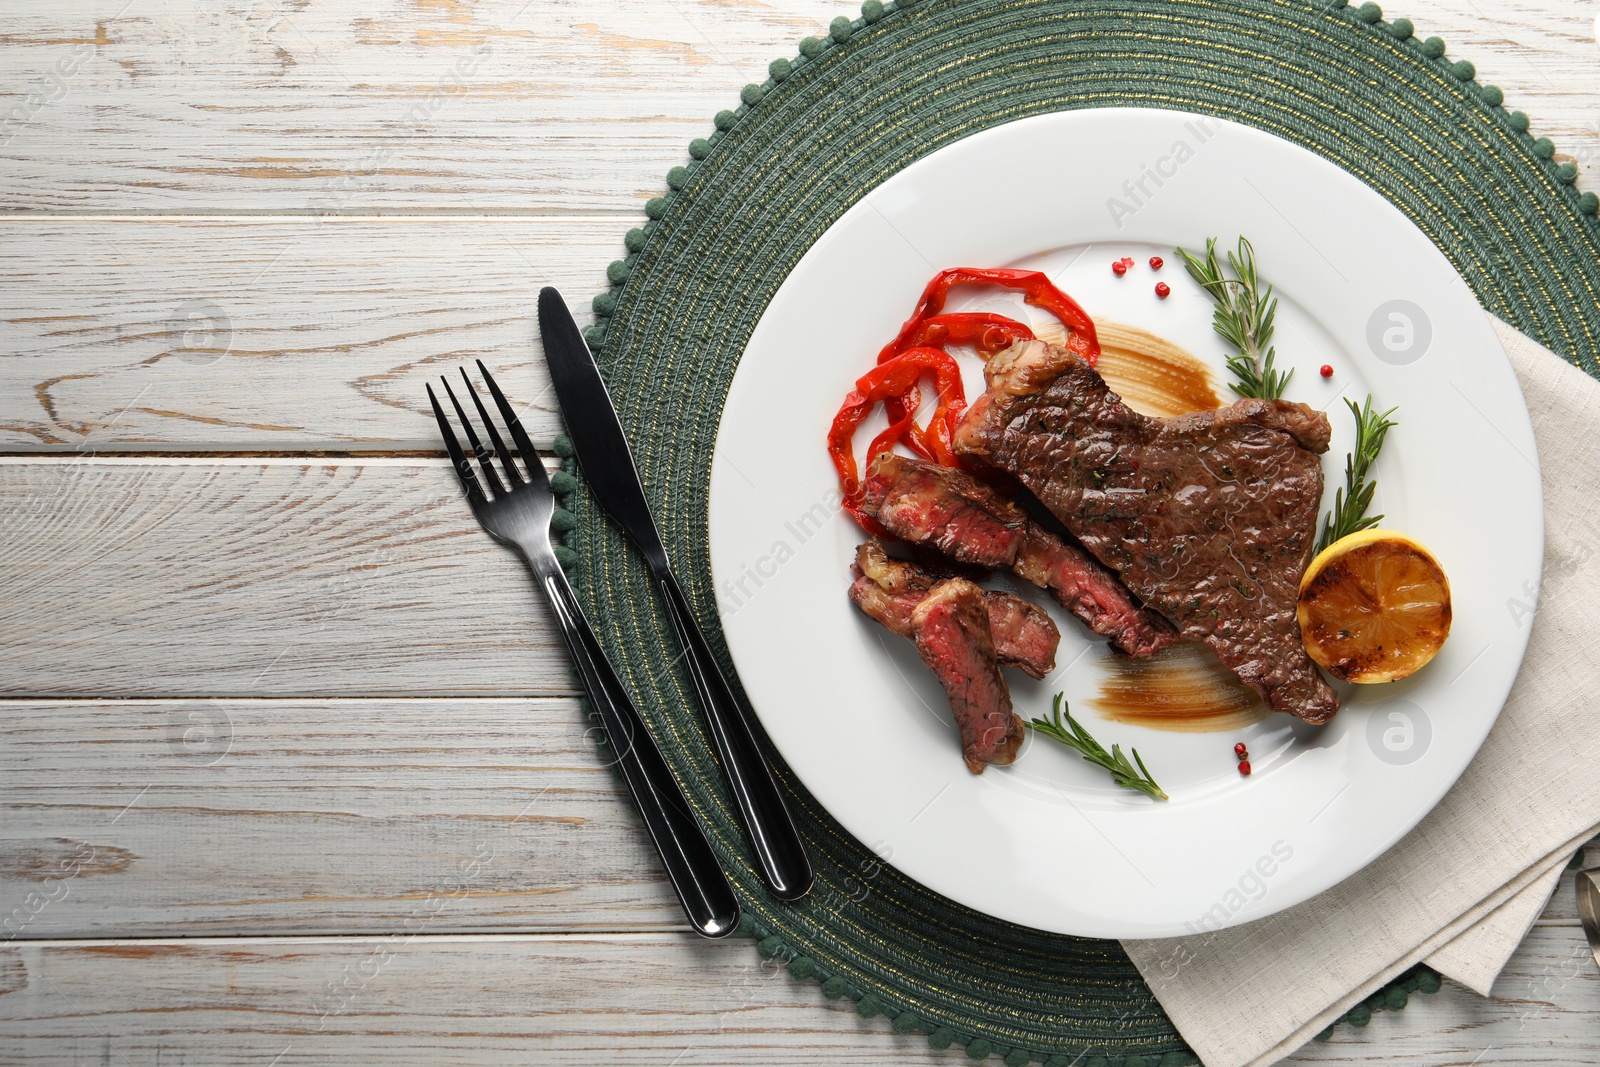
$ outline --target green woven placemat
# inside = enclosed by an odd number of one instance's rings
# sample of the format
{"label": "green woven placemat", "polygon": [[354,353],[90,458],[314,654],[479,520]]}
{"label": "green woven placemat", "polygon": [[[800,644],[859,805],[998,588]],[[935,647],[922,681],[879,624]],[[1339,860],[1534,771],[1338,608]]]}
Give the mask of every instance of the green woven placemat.
{"label": "green woven placemat", "polygon": [[[746,340],[781,281],[816,239],[862,195],[914,160],[978,130],[1031,115],[1080,107],[1151,106],[1205,113],[1259,127],[1324,155],[1388,196],[1442,248],[1487,308],[1594,374],[1600,325],[1600,239],[1594,194],[1574,190],[1575,166],[1553,161],[1554,146],[1529,134],[1527,116],[1504,110],[1500,90],[1476,83],[1471,62],[1449,56],[1438,38],[1418,39],[1407,21],[1384,22],[1377,6],[1271,0],[1033,0],[952,0],[891,4],[868,0],[859,19],[835,19],[828,36],[803,41],[798,57],[773,61],[767,83],[749,86],[666,179],[671,192],[646,204],[647,225],[626,234],[627,257],[609,267],[612,288],[595,299],[596,325],[588,329],[682,578],[720,652],[706,543],[708,472],[723,401]],[[824,996],[849,996],[862,1016],[886,1015],[898,1033],[1016,1066],[1029,1063],[1170,1067],[1195,1061],[1116,942],[1044,934],[974,913],[908,880],[837,826],[768,746],[818,869],[816,892],[795,907],[780,906],[760,890],[684,676],[666,665],[675,641],[643,567],[573,479],[561,478],[569,509],[557,517],[569,540],[563,557],[604,628],[609,648],[744,900],[747,932],[796,979],[820,981]],[[1408,991],[1437,989],[1437,975],[1416,970],[1348,1015],[1361,1025],[1375,1008],[1403,1006]],[[951,843],[955,862],[983,863],[981,843]]]}

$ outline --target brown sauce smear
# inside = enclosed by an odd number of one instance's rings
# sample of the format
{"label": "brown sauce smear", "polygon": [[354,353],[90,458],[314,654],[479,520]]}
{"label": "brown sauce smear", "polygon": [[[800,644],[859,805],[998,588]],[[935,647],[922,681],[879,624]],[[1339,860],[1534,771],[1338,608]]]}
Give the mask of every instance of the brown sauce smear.
{"label": "brown sauce smear", "polygon": [[[1095,321],[1101,352],[1096,368],[1109,385],[1134,410],[1150,416],[1169,417],[1222,407],[1209,367],[1182,348],[1142,329],[1110,321]],[[1065,342],[1065,330],[1050,323],[1036,328],[1038,339],[1055,345]]]}
{"label": "brown sauce smear", "polygon": [[1196,641],[1180,641],[1148,659],[1116,658],[1109,663],[1097,696],[1088,701],[1102,716],[1115,721],[1180,732],[1210,732],[1244,727],[1265,718],[1270,712],[1257,694],[1221,665],[1209,648]]}
{"label": "brown sauce smear", "polygon": [[1143,330],[1113,322],[1096,323],[1102,353],[1097,368],[1110,386],[1131,408],[1145,415],[1168,417],[1221,407],[1223,403],[1215,390],[1211,374],[1205,364],[1176,345]]}

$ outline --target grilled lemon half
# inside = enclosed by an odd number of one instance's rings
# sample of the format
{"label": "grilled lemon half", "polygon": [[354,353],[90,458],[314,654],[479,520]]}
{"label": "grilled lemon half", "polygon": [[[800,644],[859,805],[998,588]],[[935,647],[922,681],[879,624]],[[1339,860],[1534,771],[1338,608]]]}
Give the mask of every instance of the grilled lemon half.
{"label": "grilled lemon half", "polygon": [[1414,539],[1390,529],[1368,529],[1339,539],[1314,558],[1301,579],[1297,612],[1304,644],[1312,659],[1337,677],[1355,683],[1389,682],[1405,678],[1429,662],[1447,639],[1452,617],[1450,589],[1445,573],[1431,553]]}

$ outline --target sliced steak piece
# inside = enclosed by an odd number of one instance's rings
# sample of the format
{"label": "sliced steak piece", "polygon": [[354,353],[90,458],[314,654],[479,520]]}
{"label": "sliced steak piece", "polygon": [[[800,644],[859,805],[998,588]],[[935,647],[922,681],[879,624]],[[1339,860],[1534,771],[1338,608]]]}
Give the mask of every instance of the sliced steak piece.
{"label": "sliced steak piece", "polygon": [[1050,616],[1034,605],[1014,595],[985,590],[984,597],[998,661],[1003,665],[1016,667],[1032,678],[1043,679],[1054,669],[1060,634]]}
{"label": "sliced steak piece", "polygon": [[957,578],[941,582],[916,606],[912,616],[913,636],[920,655],[944,687],[961,735],[963,757],[970,772],[980,774],[988,764],[1012,764],[1023,740],[1024,724],[1013,712],[1009,692],[999,669],[982,588],[969,581]]}
{"label": "sliced steak piece", "polygon": [[[849,590],[850,599],[865,613],[902,637],[914,638],[912,619],[916,608],[946,576],[937,575],[911,562],[890,558],[881,543],[871,539],[859,546],[852,570],[854,580]],[[1015,666],[1035,679],[1042,679],[1053,669],[1060,635],[1054,623],[1044,611],[1014,595],[988,590],[982,590],[997,659],[1003,665]]]}
{"label": "sliced steak piece", "polygon": [[1033,523],[1012,568],[1020,577],[1048,590],[1066,608],[1089,625],[1093,631],[1109,638],[1113,648],[1139,659],[1150,656],[1174,643],[1178,635],[1167,619],[1139,604],[1113,572],[1102,566],[1089,555]]}
{"label": "sliced steak piece", "polygon": [[966,472],[885,452],[871,464],[865,484],[865,510],[896,536],[913,543],[931,545],[959,562],[992,568],[1006,568],[1049,592],[1096,633],[1108,637],[1114,647],[1132,656],[1147,656],[1170,644],[1177,635],[1165,619],[1143,608],[1113,574],[1085,552],[1063,541],[1027,517],[1018,507]]}
{"label": "sliced steak piece", "polygon": [[864,509],[891,532],[909,542],[929,545],[959,562],[992,568],[1009,569],[1020,553],[1032,523],[1024,513],[991,488],[960,470],[886,452],[871,462],[864,485]]}
{"label": "sliced steak piece", "polygon": [[1067,349],[1034,342],[1014,346],[987,364],[987,392],[975,402],[956,433],[956,449],[1014,475],[1143,602],[1175,622],[1183,635],[1201,639],[1274,710],[1290,712],[1312,723],[1324,722],[1338,710],[1338,697],[1322,679],[1303,647],[1296,616],[1299,577],[1310,560],[1323,487],[1319,454],[1328,448],[1327,417],[1299,403],[1242,399],[1229,407],[1167,419],[1146,416],[1129,409],[1088,363]]}

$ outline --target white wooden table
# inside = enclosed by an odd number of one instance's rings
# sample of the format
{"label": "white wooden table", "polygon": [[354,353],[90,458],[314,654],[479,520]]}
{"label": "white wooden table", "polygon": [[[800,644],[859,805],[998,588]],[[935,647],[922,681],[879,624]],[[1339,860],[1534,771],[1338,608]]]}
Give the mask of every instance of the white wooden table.
{"label": "white wooden table", "polygon": [[[605,5],[559,0],[12,0],[0,6],[3,188],[0,205],[0,553],[0,1063],[671,1064],[963,1062],[844,1009],[759,962],[748,944],[704,944],[686,933],[626,800],[589,749],[551,622],[513,557],[484,538],[456,498],[422,395],[427,376],[479,356],[538,405],[535,436],[547,442],[557,427],[531,325],[535,293],[549,283],[584,303],[666,173],[742,86],[845,8],[821,1],[627,0]],[[1296,1061],[1595,1064],[1600,1054],[1600,972],[1582,954],[1569,877],[1488,1001],[1453,987],[1298,1054]],[[1600,186],[1600,59],[1593,4],[1561,0],[1409,0],[1399,14],[1446,38]]]}

